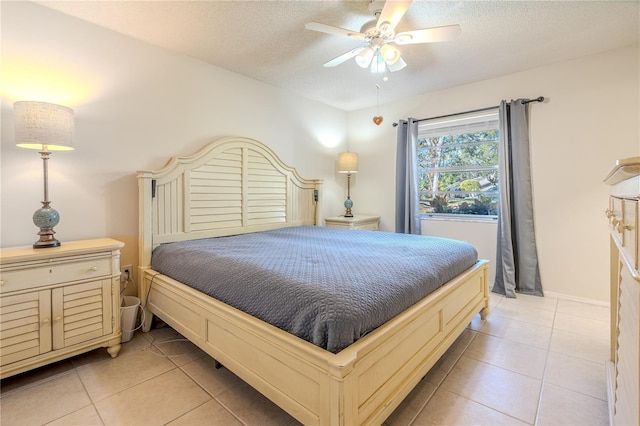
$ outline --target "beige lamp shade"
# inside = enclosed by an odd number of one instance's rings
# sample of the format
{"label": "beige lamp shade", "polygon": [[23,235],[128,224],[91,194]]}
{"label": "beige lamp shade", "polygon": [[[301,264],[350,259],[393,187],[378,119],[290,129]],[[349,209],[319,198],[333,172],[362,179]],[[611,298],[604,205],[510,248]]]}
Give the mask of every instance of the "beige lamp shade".
{"label": "beige lamp shade", "polygon": [[338,159],[338,173],[358,173],[358,154],[353,152],[344,152],[339,154]]}
{"label": "beige lamp shade", "polygon": [[64,106],[43,102],[26,101],[14,102],[15,120],[15,140],[18,147],[42,150],[44,145],[48,151],[56,151],[73,150],[74,132],[74,113],[72,109]]}

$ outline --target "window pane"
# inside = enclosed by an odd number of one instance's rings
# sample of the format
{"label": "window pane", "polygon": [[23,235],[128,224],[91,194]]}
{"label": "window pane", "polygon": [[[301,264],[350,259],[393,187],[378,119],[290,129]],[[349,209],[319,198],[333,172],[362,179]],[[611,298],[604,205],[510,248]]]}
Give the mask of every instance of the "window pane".
{"label": "window pane", "polygon": [[479,215],[497,215],[499,196],[498,187],[499,183],[498,168],[498,124],[496,120],[474,122],[472,118],[464,118],[464,128],[450,123],[431,123],[420,127],[417,147],[420,212],[430,214],[445,213]]}
{"label": "window pane", "polygon": [[419,192],[438,192],[466,192],[481,191],[483,192],[493,190],[497,191],[498,186],[498,172],[492,165],[492,169],[486,170],[450,171],[448,172],[433,172],[419,173]]}
{"label": "window pane", "polygon": [[437,168],[464,167],[473,166],[496,165],[498,156],[498,145],[494,142],[484,142],[478,144],[458,146],[452,146],[432,147],[418,148],[418,158],[419,164],[430,169]]}
{"label": "window pane", "polygon": [[497,165],[498,159],[497,131],[493,131],[494,135],[489,135],[489,132],[482,132],[474,134],[475,138],[468,137],[468,134],[455,137],[450,136],[435,138],[419,139],[417,148],[418,162],[422,167],[429,168],[452,167],[482,165]]}
{"label": "window pane", "polygon": [[498,207],[499,195],[497,191],[491,192],[472,192],[453,195],[449,194],[439,195],[430,195],[424,198],[421,195],[420,204],[420,213],[427,214],[435,214],[439,213],[477,215],[498,215]]}

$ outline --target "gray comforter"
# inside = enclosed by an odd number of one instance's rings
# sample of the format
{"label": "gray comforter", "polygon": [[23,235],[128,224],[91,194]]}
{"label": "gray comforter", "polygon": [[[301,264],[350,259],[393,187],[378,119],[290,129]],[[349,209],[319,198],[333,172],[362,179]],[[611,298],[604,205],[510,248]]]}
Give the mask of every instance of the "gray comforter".
{"label": "gray comforter", "polygon": [[474,264],[478,254],[471,245],[460,241],[439,238],[372,231],[357,231],[325,227],[303,226],[242,235],[164,244],[154,250],[152,260],[153,269],[329,351],[338,352],[403,311]]}

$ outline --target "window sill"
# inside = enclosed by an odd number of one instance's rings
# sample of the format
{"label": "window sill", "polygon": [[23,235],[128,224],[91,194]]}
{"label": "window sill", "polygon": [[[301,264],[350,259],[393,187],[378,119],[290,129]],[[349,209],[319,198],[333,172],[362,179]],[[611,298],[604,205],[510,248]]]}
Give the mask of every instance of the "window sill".
{"label": "window sill", "polygon": [[452,214],[440,213],[435,214],[420,214],[420,220],[445,221],[470,222],[493,223],[497,223],[498,216],[494,215],[490,216],[472,215]]}

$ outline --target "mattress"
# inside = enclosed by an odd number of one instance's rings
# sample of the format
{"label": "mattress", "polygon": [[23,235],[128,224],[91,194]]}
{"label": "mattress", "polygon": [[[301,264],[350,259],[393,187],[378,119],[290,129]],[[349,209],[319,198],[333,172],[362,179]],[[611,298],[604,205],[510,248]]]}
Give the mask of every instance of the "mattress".
{"label": "mattress", "polygon": [[301,226],[241,235],[170,243],[159,246],[152,253],[152,269],[329,351],[336,353],[386,322],[475,264],[478,255],[474,247],[462,241],[415,235],[309,226]]}

